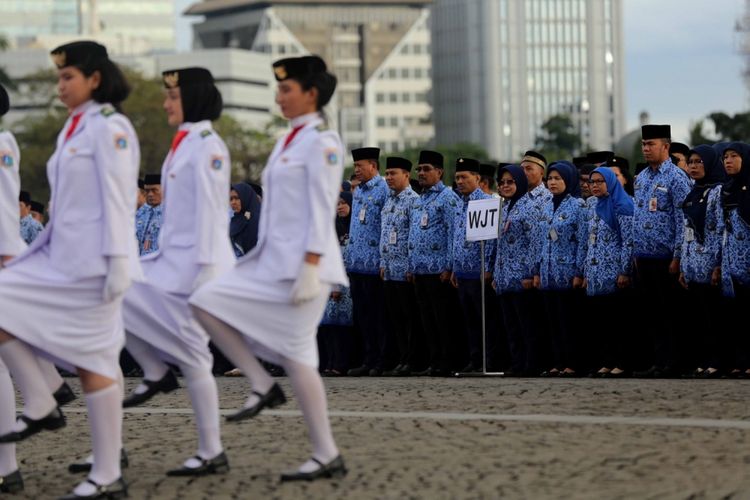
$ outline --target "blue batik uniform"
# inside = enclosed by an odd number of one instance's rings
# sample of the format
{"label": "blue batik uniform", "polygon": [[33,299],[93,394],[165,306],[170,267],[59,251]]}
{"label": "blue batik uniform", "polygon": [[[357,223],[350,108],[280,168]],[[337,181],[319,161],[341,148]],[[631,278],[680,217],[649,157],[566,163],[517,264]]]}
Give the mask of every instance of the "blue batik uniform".
{"label": "blue batik uniform", "polygon": [[[452,269],[456,277],[460,279],[480,279],[481,271],[481,246],[479,241],[473,242],[466,241],[466,220],[469,201],[475,200],[488,199],[492,197],[484,193],[478,188],[468,196],[463,196],[454,220],[453,247],[453,262]],[[490,272],[495,258],[496,246],[490,239],[485,245],[485,270]]]}
{"label": "blue batik uniform", "polygon": [[545,206],[552,200],[553,196],[543,183],[538,186],[528,191],[529,202],[533,207],[537,214],[543,213]]}
{"label": "blue batik uniform", "polygon": [[541,239],[538,234],[542,206],[538,204],[541,197],[532,198],[529,192],[520,197],[511,210],[508,203],[503,206],[503,214],[502,225],[499,238],[497,242],[497,255],[495,260],[493,277],[496,291],[498,294],[523,290],[521,280],[533,278],[541,247]]}
{"label": "blue batik uniform", "polygon": [[138,243],[140,255],[146,255],[157,251],[159,247],[158,243],[158,239],[162,221],[162,206],[151,207],[150,205],[144,204],[136,211],[136,236]]}
{"label": "blue batik uniform", "polygon": [[728,218],[724,232],[721,264],[722,276],[725,280],[732,280],[746,287],[750,286],[750,226],[740,216],[737,209],[729,211]]}
{"label": "blue batik uniform", "polygon": [[417,275],[439,274],[443,272],[452,270],[452,261],[454,226],[459,208],[459,197],[440,181],[425,192],[414,201],[411,212],[409,234],[409,263],[408,272]]}
{"label": "blue batik uniform", "polygon": [[388,281],[406,281],[406,275],[408,271],[409,252],[408,247],[410,216],[413,204],[420,196],[408,187],[399,193],[391,191],[381,212],[380,259],[380,268],[384,270],[384,279]]}
{"label": "blue batik uniform", "polygon": [[620,275],[630,276],[632,271],[633,227],[634,217],[626,215],[617,215],[619,231],[615,230],[598,216],[594,207],[590,208],[589,214],[587,248],[584,269],[584,276],[587,282],[587,295],[605,295],[614,293],[618,290],[616,278]]}
{"label": "blue batik uniform", "polygon": [[389,189],[381,176],[376,176],[367,182],[359,185],[353,194],[352,216],[350,230],[350,239],[349,246],[345,255],[345,263],[348,273],[373,274],[379,274],[380,254],[379,247],[381,228],[381,212],[389,193]]}
{"label": "blue batik uniform", "polygon": [[713,269],[721,266],[722,240],[724,229],[723,214],[721,204],[721,185],[705,188],[707,198],[706,215],[704,234],[702,242],[697,239],[693,230],[688,227],[684,227],[684,240],[681,253],[680,270],[686,282],[691,282],[710,285]]}
{"label": "blue batik uniform", "polygon": [[20,219],[20,236],[27,244],[31,244],[38,235],[44,228],[40,222],[36,220],[29,214],[24,217]]}
{"label": "blue batik uniform", "polygon": [[635,257],[668,259],[681,257],[683,219],[682,204],[691,189],[690,183],[684,173],[667,158],[655,172],[648,166],[635,178],[635,203],[633,224],[634,228],[633,243]]}
{"label": "blue batik uniform", "polygon": [[588,214],[585,201],[567,194],[555,211],[552,201],[547,204],[540,220],[538,234],[542,242],[538,269],[537,273],[540,277],[541,288],[545,290],[559,290],[571,288],[573,278],[582,277],[587,247],[588,225]]}

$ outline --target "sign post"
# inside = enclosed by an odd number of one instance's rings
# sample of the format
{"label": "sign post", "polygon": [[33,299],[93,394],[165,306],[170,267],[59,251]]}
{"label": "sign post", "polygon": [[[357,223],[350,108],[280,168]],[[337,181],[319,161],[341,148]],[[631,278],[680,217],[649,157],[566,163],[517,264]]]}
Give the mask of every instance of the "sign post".
{"label": "sign post", "polygon": [[[496,240],[499,236],[499,231],[501,224],[503,198],[487,198],[489,199],[473,200],[469,201],[466,224],[466,240],[473,242],[480,241],[481,264],[480,281],[481,292],[482,356],[482,375],[504,375],[504,372],[488,372],[486,362],[486,306],[485,289],[486,285],[485,278],[486,269],[485,246],[485,240]],[[458,376],[464,376],[472,374],[458,374]]]}

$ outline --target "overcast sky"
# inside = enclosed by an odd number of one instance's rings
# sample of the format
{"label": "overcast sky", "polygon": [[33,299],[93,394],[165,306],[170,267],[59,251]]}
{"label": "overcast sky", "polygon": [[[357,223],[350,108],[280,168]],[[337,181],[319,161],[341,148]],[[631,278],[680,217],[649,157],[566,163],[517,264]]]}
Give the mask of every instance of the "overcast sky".
{"label": "overcast sky", "polygon": [[[737,53],[740,39],[734,30],[735,23],[743,13],[744,0],[623,0],[625,57],[626,115],[628,129],[638,126],[638,115],[642,110],[649,111],[652,123],[669,123],[673,125],[673,138],[686,141],[689,124],[713,111],[737,112],[744,111],[748,102],[748,93],[742,82],[743,58]],[[190,18],[178,20],[177,38],[179,50],[189,50],[191,41]],[[197,0],[174,0],[180,13]]]}

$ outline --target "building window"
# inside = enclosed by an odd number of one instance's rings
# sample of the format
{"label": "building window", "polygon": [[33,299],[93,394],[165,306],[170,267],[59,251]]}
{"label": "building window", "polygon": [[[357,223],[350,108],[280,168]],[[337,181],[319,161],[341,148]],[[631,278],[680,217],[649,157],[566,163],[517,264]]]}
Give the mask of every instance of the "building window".
{"label": "building window", "polygon": [[392,141],[391,144],[391,152],[395,152],[399,151],[400,147],[399,142],[395,141]]}
{"label": "building window", "polygon": [[415,96],[415,102],[425,102],[427,101],[426,97],[426,93],[416,93]]}
{"label": "building window", "polygon": [[389,93],[389,102],[392,103],[397,103],[398,101],[398,94],[396,93]]}
{"label": "building window", "polygon": [[402,68],[401,71],[401,78],[406,79],[410,78],[410,69],[408,68]]}
{"label": "building window", "polygon": [[423,78],[424,72],[422,68],[415,68],[414,71],[414,78]]}
{"label": "building window", "polygon": [[407,103],[411,102],[411,94],[409,93],[405,92],[403,93],[402,94],[402,102]]}
{"label": "building window", "polygon": [[422,54],[422,45],[416,44],[413,47],[413,53],[416,54]]}
{"label": "building window", "polygon": [[407,44],[406,44],[402,46],[400,53],[403,54],[409,54],[410,52],[409,47],[411,47]]}
{"label": "building window", "polygon": [[381,127],[381,128],[386,126],[386,122],[385,117],[378,117],[377,120],[377,127]]}
{"label": "building window", "polygon": [[388,71],[388,77],[389,79],[393,79],[397,78],[397,70],[394,68],[390,68]]}
{"label": "building window", "polygon": [[384,103],[385,101],[385,94],[380,92],[376,94],[376,102],[379,103]]}

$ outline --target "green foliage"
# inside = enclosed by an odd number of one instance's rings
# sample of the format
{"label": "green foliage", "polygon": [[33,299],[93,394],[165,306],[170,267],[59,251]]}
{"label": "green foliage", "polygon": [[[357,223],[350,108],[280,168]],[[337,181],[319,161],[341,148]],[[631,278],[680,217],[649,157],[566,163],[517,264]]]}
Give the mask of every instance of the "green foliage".
{"label": "green foliage", "polygon": [[718,142],[747,141],[750,137],[750,112],[742,112],[731,116],[723,112],[714,112],[709,114],[706,118],[712,122],[715,130],[715,137],[711,138],[704,134],[703,128],[704,124],[703,119],[694,124],[690,130],[690,145],[707,144],[712,144]]}
{"label": "green foliage", "polygon": [[550,161],[561,159],[569,159],[575,156],[581,151],[581,140],[579,132],[576,128],[570,116],[563,114],[559,114],[551,117],[541,126],[541,133],[536,137],[535,144],[535,149],[542,154]]}

